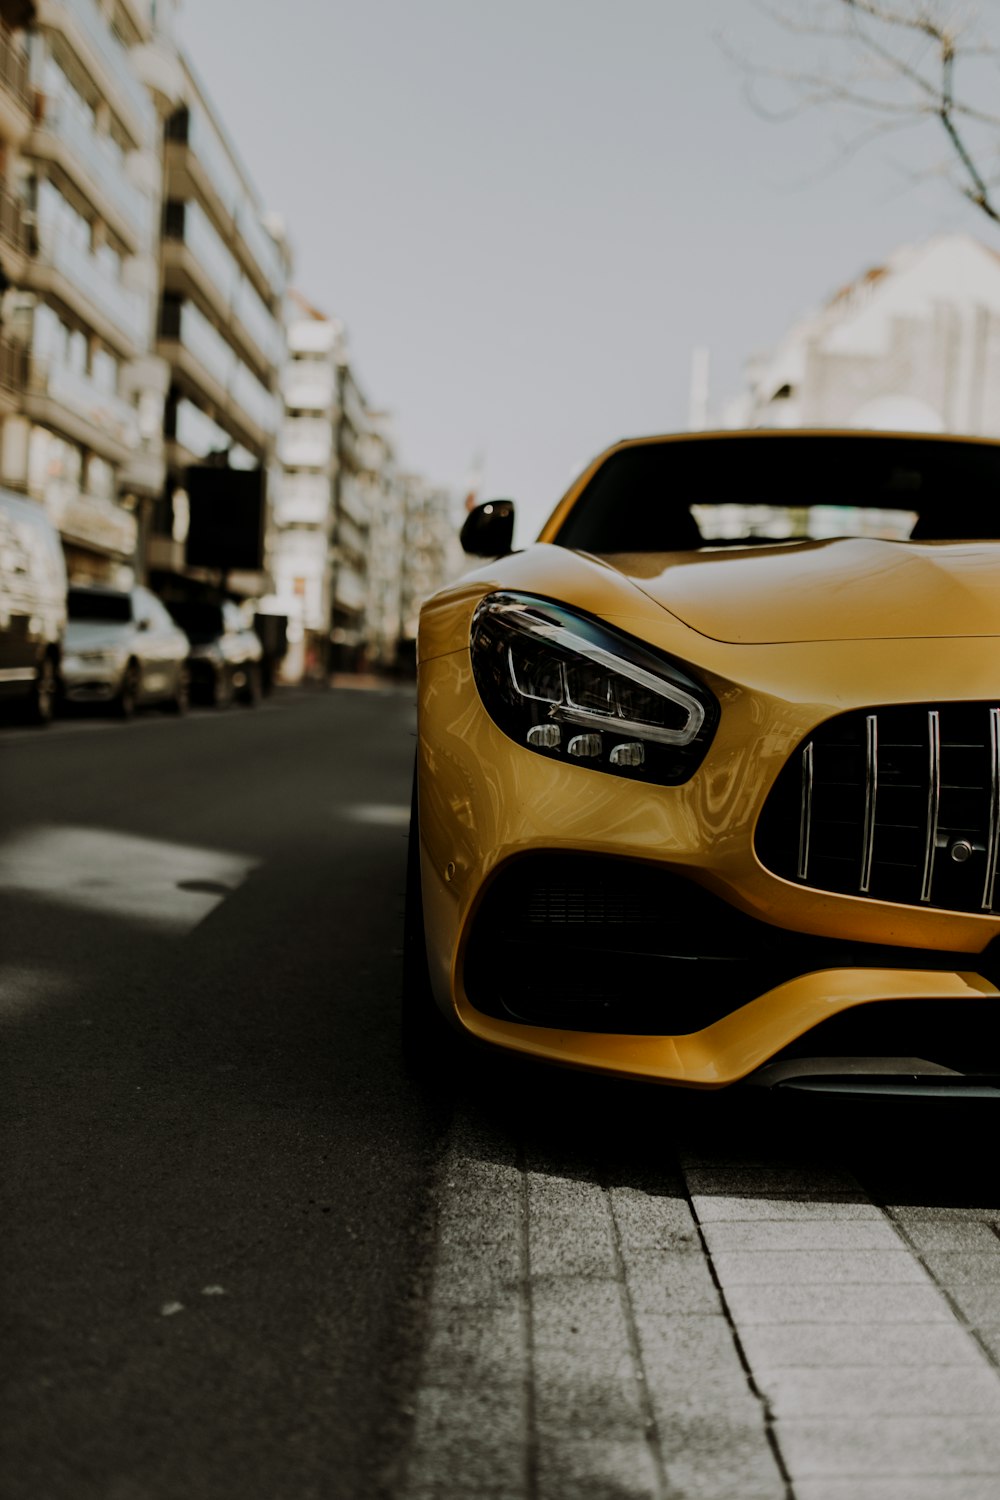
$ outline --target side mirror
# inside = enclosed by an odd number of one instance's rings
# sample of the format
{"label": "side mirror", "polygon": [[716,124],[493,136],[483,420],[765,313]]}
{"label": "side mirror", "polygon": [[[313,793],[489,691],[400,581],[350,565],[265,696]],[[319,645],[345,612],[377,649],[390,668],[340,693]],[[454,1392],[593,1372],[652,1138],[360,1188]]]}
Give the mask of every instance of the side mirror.
{"label": "side mirror", "polygon": [[507,499],[500,499],[486,502],[477,506],[470,512],[463,525],[460,535],[461,546],[466,553],[477,557],[494,558],[509,554],[512,549],[515,510],[514,501]]}
{"label": "side mirror", "polygon": [[141,617],[136,622],[136,629],[141,632],[148,631],[151,627],[151,620],[147,617]]}

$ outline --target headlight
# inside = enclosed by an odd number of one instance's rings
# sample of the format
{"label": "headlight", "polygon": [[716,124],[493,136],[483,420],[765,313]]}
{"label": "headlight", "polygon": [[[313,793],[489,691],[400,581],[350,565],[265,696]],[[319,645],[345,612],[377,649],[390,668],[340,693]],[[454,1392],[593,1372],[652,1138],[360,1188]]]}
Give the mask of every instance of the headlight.
{"label": "headlight", "polygon": [[689,779],[699,765],[714,734],[719,715],[718,703],[708,689],[664,657],[603,623],[542,599],[506,593],[487,596],[474,613],[471,632],[472,667],[479,694],[492,719],[511,739],[552,759],[575,761],[610,773],[662,784],[677,784]]}
{"label": "headlight", "polygon": [[116,666],[122,661],[124,653],[120,648],[105,648],[76,652],[79,661],[92,665]]}

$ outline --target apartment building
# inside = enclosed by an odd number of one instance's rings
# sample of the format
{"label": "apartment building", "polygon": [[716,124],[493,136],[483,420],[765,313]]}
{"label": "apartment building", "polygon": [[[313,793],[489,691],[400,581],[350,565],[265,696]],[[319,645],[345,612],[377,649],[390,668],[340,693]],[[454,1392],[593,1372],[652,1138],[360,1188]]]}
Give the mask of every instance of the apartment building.
{"label": "apartment building", "polygon": [[150,6],[134,0],[39,0],[16,10],[29,31],[0,36],[0,51],[9,107],[4,112],[0,252],[4,275],[3,429],[0,438],[0,481],[43,502],[61,532],[70,578],[125,582],[131,579],[137,544],[137,505],[162,487],[161,411],[166,372],[149,358],[156,303],[160,175],[157,106],[134,66],[132,49],[149,43],[153,33]]}
{"label": "apartment building", "polygon": [[[152,512],[145,562],[153,583],[169,593],[206,577],[186,564],[185,545],[190,512],[184,477],[189,466],[207,462],[239,469],[260,469],[272,480],[280,415],[278,382],[285,356],[282,306],[290,264],[290,252],[279,228],[266,218],[249,178],[188,61],[181,56],[181,98],[166,121],[163,161],[163,231],[160,262],[160,297],[156,351],[170,369],[165,413],[166,481],[161,499]],[[258,569],[226,573],[225,586],[231,592],[254,596],[270,588],[269,558]]]}
{"label": "apartment building", "polygon": [[799,427],[853,427],[1000,436],[1000,255],[969,235],[941,235],[921,244],[904,247],[839,290],[820,310],[794,324],[773,351],[751,363],[745,392],[729,408],[727,425]]}
{"label": "apartment building", "polygon": [[372,520],[379,508],[391,448],[379,417],[370,412],[349,359],[342,326],[293,293],[288,331],[289,358],[282,384],[285,412],[279,449],[282,472],[274,514],[273,568],[277,593],[290,620],[293,649],[285,669],[288,676],[320,674],[329,669],[352,670],[369,657],[368,616]]}

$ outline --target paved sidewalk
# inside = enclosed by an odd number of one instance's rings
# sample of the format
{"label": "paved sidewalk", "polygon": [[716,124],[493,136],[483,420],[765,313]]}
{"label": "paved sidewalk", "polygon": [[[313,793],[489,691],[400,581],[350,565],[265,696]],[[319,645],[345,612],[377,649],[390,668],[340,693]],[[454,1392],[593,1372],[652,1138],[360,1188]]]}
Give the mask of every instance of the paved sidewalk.
{"label": "paved sidewalk", "polygon": [[582,1161],[557,1162],[516,1145],[466,1112],[457,1117],[443,1169],[437,1263],[422,1383],[416,1402],[404,1500],[673,1500],[996,1500],[1000,1487],[1000,1241],[989,1211],[878,1206],[847,1171],[813,1162],[735,1160],[680,1150],[651,1182],[648,1170],[634,1183]]}

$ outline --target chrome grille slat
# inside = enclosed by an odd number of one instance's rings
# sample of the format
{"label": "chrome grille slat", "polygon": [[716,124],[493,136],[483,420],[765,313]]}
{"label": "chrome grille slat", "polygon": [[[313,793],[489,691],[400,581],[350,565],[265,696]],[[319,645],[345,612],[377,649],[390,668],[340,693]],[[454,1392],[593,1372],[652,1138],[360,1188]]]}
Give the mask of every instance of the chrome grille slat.
{"label": "chrome grille slat", "polygon": [[982,904],[983,910],[992,911],[994,904],[997,870],[1000,853],[1000,708],[993,707],[990,711],[990,808],[987,853],[987,867]]}
{"label": "chrome grille slat", "polygon": [[928,713],[928,787],[924,866],[920,896],[921,903],[930,902],[937,846],[941,785],[941,758],[940,713],[931,709]]}
{"label": "chrome grille slat", "polygon": [[814,772],[814,745],[810,742],[802,752],[802,780],[800,813],[798,879],[805,881],[808,875],[809,851],[811,832],[812,804]]}
{"label": "chrome grille slat", "polygon": [[870,890],[872,864],[874,851],[875,817],[878,787],[878,716],[873,714],[866,717],[866,770],[865,803],[860,889],[863,894]]}

